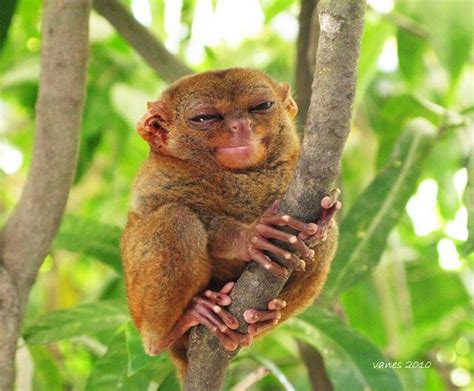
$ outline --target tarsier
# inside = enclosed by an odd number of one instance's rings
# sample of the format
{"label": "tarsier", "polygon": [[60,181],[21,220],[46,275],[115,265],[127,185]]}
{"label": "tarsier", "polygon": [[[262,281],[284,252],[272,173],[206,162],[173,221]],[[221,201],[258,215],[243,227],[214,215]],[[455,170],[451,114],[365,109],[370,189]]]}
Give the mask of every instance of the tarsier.
{"label": "tarsier", "polygon": [[[207,72],[182,78],[165,90],[157,102],[148,103],[148,111],[137,125],[138,133],[150,144],[150,155],[141,168],[134,183],[131,209],[121,243],[128,301],[133,320],[141,335],[146,353],[153,355],[168,350],[182,378],[187,368],[186,350],[189,329],[199,324],[206,326],[228,350],[249,345],[254,337],[305,308],[315,299],[325,281],[337,242],[337,230],[332,217],[341,206],[339,201],[326,196],[321,202],[324,217],[314,223],[306,223],[280,213],[278,201],[286,192],[299,156],[299,142],[293,121],[298,109],[286,83],[278,83],[259,71],[244,68]],[[295,269],[280,295],[269,302],[266,310],[248,308],[243,315],[249,325],[247,334],[237,333],[238,321],[225,309],[231,302],[229,294],[248,262],[252,260],[279,277],[288,271],[270,259],[269,253],[294,265]],[[276,228],[284,226],[297,230],[295,236]],[[281,242],[289,244],[292,252],[278,246]]]}

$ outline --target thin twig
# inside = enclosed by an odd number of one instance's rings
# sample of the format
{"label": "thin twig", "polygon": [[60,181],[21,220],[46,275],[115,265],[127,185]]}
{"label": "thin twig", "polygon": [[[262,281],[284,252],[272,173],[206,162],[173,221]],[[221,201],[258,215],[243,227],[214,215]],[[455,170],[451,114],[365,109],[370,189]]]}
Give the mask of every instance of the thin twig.
{"label": "thin twig", "polygon": [[268,371],[265,367],[261,366],[247,375],[244,379],[234,386],[231,391],[245,391],[269,374],[269,369]]}
{"label": "thin twig", "polygon": [[156,38],[130,14],[126,7],[116,0],[94,0],[94,6],[95,10],[111,23],[114,27],[156,72],[164,81],[170,83],[183,76],[194,73],[191,69],[174,55],[168,51],[162,42]]}

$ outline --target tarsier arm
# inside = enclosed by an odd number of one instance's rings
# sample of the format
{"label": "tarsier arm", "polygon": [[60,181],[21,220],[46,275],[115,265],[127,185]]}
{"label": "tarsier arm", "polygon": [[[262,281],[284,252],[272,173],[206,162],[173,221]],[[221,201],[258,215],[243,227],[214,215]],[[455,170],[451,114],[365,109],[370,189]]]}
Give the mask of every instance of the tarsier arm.
{"label": "tarsier arm", "polygon": [[[264,252],[271,252],[276,258],[284,259],[300,271],[305,270],[305,260],[311,260],[314,253],[301,239],[294,235],[278,230],[275,226],[286,226],[295,229],[307,237],[315,233],[314,225],[305,224],[287,215],[279,214],[279,202],[277,201],[265,211],[261,217],[251,224],[244,224],[230,217],[220,216],[212,220],[209,230],[209,251],[212,256],[224,259],[239,259],[247,262],[253,260],[272,273],[278,276],[283,276],[287,274],[287,270],[271,260]],[[293,248],[294,252],[286,250],[269,241],[273,239],[289,244]]]}
{"label": "tarsier arm", "polygon": [[[277,256],[288,260],[290,255],[296,270],[290,278],[281,295],[277,298],[269,302],[266,310],[248,309],[244,314],[244,318],[249,324],[248,332],[253,336],[279,323],[280,319],[284,320],[296,312],[300,311],[309,305],[319,293],[326,279],[337,244],[337,228],[334,223],[334,214],[343,206],[337,199],[340,192],[337,188],[321,201],[323,209],[321,218],[315,223],[306,224],[287,215],[278,214],[278,202],[274,203],[264,214],[261,218],[251,225],[245,226],[233,219],[221,217],[216,219],[209,230],[210,248],[214,255],[221,257],[238,257],[247,261],[253,259],[276,275],[281,275],[281,270],[286,270],[270,260],[262,251],[268,251]],[[297,238],[285,233],[276,233],[276,226],[289,226],[300,231]],[[293,246],[293,252],[289,252],[271,243],[266,239],[277,239],[285,241]],[[260,252],[261,262],[258,257],[253,257],[252,248]]]}

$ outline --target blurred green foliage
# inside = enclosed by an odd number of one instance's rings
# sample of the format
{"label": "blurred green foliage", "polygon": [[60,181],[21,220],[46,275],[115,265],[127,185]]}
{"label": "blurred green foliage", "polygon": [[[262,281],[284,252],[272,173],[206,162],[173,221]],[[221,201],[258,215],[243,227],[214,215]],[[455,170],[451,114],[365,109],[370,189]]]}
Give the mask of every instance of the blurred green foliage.
{"label": "blurred green foliage", "polygon": [[[473,389],[474,335],[471,303],[474,290],[472,263],[474,259],[474,71],[472,43],[474,5],[469,1],[399,1],[387,14],[368,7],[362,44],[353,128],[345,150],[340,181],[345,206],[341,216],[341,242],[320,306],[307,311],[240,353],[231,366],[226,387],[231,388],[259,366],[269,373],[250,390],[310,390],[310,384],[295,341],[300,340],[319,349],[325,361],[327,372],[336,390],[428,390]],[[22,351],[35,366],[30,380],[33,390],[141,390],[146,389],[175,390],[179,387],[167,355],[154,358],[146,356],[126,310],[118,244],[119,236],[126,219],[131,181],[148,150],[133,130],[148,101],[156,98],[165,85],[112,28],[94,12],[91,16],[91,46],[88,72],[87,91],[77,172],[62,226],[33,288],[24,326]],[[0,222],[4,222],[18,199],[30,163],[34,132],[34,106],[38,89],[41,4],[40,0],[6,1],[0,16],[0,111],[2,118],[0,129]],[[198,0],[183,0],[180,19],[180,33],[173,46],[179,56],[199,70],[239,66],[257,67],[266,71],[279,81],[294,81],[295,41],[280,31],[297,22],[298,1],[260,0],[264,18],[259,32],[236,43],[222,42],[203,46],[197,60],[190,55],[197,39],[193,26]],[[166,41],[170,39],[165,28],[165,2],[151,2],[152,32]],[[28,364],[18,366],[18,376],[28,376]]]}

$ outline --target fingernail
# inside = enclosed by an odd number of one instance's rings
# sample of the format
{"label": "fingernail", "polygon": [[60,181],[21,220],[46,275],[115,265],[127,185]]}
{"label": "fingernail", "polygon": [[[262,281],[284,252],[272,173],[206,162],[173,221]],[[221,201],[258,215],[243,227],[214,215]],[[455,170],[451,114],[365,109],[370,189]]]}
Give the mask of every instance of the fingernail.
{"label": "fingernail", "polygon": [[284,215],[283,214],[282,219],[287,222],[290,220],[290,216],[286,215]]}
{"label": "fingernail", "polygon": [[216,305],[214,306],[213,307],[213,311],[218,314],[219,313],[223,310],[218,306]]}
{"label": "fingernail", "polygon": [[291,255],[292,257],[291,253],[286,253],[284,257],[286,258],[284,259],[291,259]]}
{"label": "fingernail", "polygon": [[289,238],[289,242],[294,244],[295,243],[297,242],[297,238],[296,236],[292,236]]}

